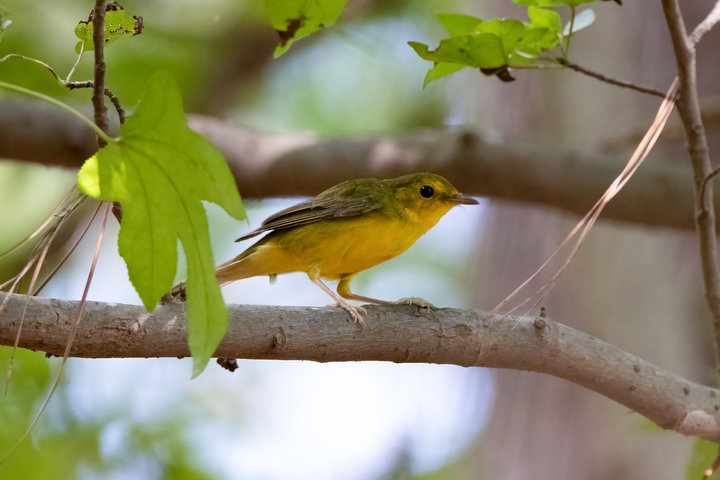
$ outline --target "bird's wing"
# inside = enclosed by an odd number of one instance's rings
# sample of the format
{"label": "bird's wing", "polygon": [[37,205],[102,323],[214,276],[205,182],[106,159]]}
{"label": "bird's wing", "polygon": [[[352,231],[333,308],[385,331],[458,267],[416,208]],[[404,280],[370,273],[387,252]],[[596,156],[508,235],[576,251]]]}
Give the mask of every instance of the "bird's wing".
{"label": "bird's wing", "polygon": [[381,192],[382,186],[377,181],[369,182],[356,180],[342,183],[330,188],[317,196],[309,200],[290,207],[267,218],[259,228],[235,240],[242,241],[268,231],[287,229],[335,218],[344,218],[362,215],[381,208],[383,203]]}

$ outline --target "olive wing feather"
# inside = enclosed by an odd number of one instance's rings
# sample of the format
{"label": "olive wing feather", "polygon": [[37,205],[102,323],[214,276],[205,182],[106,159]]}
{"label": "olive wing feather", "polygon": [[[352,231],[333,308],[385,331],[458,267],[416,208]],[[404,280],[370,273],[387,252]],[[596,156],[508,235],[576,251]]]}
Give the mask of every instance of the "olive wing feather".
{"label": "olive wing feather", "polygon": [[382,184],[373,179],[344,182],[328,189],[312,199],[287,208],[267,218],[260,227],[237,239],[236,241],[245,240],[265,232],[292,228],[331,219],[344,218],[358,216],[380,209],[383,205]]}

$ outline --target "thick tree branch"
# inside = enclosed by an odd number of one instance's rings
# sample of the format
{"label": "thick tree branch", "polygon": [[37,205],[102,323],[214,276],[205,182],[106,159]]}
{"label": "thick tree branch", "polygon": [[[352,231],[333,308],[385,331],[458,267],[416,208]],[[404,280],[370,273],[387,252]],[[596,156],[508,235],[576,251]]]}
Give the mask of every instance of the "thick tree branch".
{"label": "thick tree branch", "polygon": [[[538,371],[560,377],[600,393],[647,417],[663,428],[716,441],[720,440],[720,391],[681,378],[601,340],[546,318],[504,317],[473,310],[442,309],[422,310],[414,306],[368,306],[365,330],[352,323],[345,312],[336,308],[285,307],[230,305],[230,329],[214,355],[231,358],[330,361],[379,361],[452,364]],[[160,305],[151,314],[139,306],[87,302],[85,314],[69,355],[79,357],[188,357],[185,304],[180,303]],[[62,356],[78,303],[51,299],[31,298],[20,343],[22,347]],[[12,345],[25,299],[23,295],[13,295],[0,317],[0,344]]]}
{"label": "thick tree branch", "polygon": [[720,374],[720,258],[717,241],[714,196],[713,188],[705,188],[706,181],[713,173],[704,125],[702,121],[697,86],[695,44],[687,33],[680,9],[678,0],[663,0],[663,7],[671,36],[677,62],[680,84],[677,105],[688,140],[688,150],[694,173],[695,211],[695,220],[699,243],[706,298],[713,321],[715,339],[716,365],[718,374]]}
{"label": "thick tree branch", "polygon": [[[578,214],[585,214],[625,164],[627,158],[576,151],[552,145],[528,142],[518,138],[490,139],[471,131],[422,130],[401,135],[394,138],[378,137],[323,139],[304,134],[270,136],[239,128],[208,117],[190,116],[190,124],[193,129],[207,136],[226,156],[242,194],[245,198],[296,195],[314,195],[323,189],[351,177],[390,176],[425,170],[447,175],[464,192],[482,196],[548,205]],[[0,111],[0,158],[10,158],[76,168],[95,151],[95,140],[91,131],[63,114],[49,109],[35,109],[15,104],[6,105]],[[633,179],[603,213],[603,217],[648,225],[693,229],[692,172],[690,166],[657,164],[650,161],[640,169]]]}

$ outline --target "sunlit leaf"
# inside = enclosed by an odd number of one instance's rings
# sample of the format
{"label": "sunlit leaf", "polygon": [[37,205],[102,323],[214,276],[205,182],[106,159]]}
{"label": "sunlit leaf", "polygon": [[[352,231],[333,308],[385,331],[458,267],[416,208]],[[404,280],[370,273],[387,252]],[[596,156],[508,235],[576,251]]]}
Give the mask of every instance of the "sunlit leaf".
{"label": "sunlit leaf", "polygon": [[[127,14],[124,9],[113,10],[107,11],[105,15],[104,32],[105,46],[124,36],[133,36],[141,33],[141,21],[134,17]],[[79,54],[81,49],[85,51],[94,50],[93,33],[93,26],[91,20],[79,22],[74,31],[76,37],[80,40],[75,47],[75,52]]]}
{"label": "sunlit leaf", "polygon": [[265,0],[265,8],[266,14],[272,26],[276,31],[280,39],[280,44],[274,52],[274,56],[278,57],[287,51],[294,42],[315,32],[322,27],[329,27],[333,25],[344,8],[347,0]]}
{"label": "sunlit leaf", "polygon": [[451,63],[439,62],[434,65],[434,67],[427,72],[424,81],[423,87],[434,81],[456,72],[462,69],[467,67],[467,65],[460,64],[456,63]]}
{"label": "sunlit leaf", "polygon": [[[596,17],[594,11],[591,9],[586,9],[576,15],[572,26],[573,31],[572,32],[573,34],[591,25],[595,21]],[[563,32],[564,37],[570,35],[570,21],[565,26]]]}
{"label": "sunlit leaf", "polygon": [[470,34],[474,33],[476,28],[483,20],[469,15],[441,13],[442,14],[436,14],[436,18],[443,26],[451,36]]}
{"label": "sunlit leaf", "polygon": [[562,24],[560,16],[557,12],[543,8],[530,6],[528,9],[528,15],[531,21],[530,23],[533,28],[543,28],[547,30],[542,41],[540,42],[543,49],[550,49],[556,46],[561,37],[560,33],[562,29]]}
{"label": "sunlit leaf", "polygon": [[235,218],[244,218],[244,212],[233,178],[225,161],[209,141],[187,128],[178,87],[168,74],[154,74],[149,81],[144,94],[133,115],[128,117],[120,132],[120,139],[107,145],[86,161],[79,173],[79,185],[88,195],[105,200],[119,201],[123,207],[123,218],[118,240],[120,255],[125,259],[131,281],[147,309],[152,310],[160,298],[172,288],[177,262],[177,242],[179,238],[187,258],[188,272],[187,287],[189,343],[194,360],[194,376],[202,371],[226,330],[228,315],[216,278],[206,216],[201,200],[217,203]]}

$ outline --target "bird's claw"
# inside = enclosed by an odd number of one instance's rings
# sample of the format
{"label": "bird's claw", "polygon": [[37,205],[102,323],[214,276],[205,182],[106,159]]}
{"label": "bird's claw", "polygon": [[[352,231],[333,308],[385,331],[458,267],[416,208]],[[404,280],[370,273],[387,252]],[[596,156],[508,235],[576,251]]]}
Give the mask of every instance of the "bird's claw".
{"label": "bird's claw", "polygon": [[365,326],[365,323],[362,317],[362,315],[366,313],[366,309],[362,307],[358,306],[354,306],[346,302],[338,302],[335,304],[327,305],[341,308],[345,310],[349,313],[353,320],[353,322],[359,324],[364,330]]}

